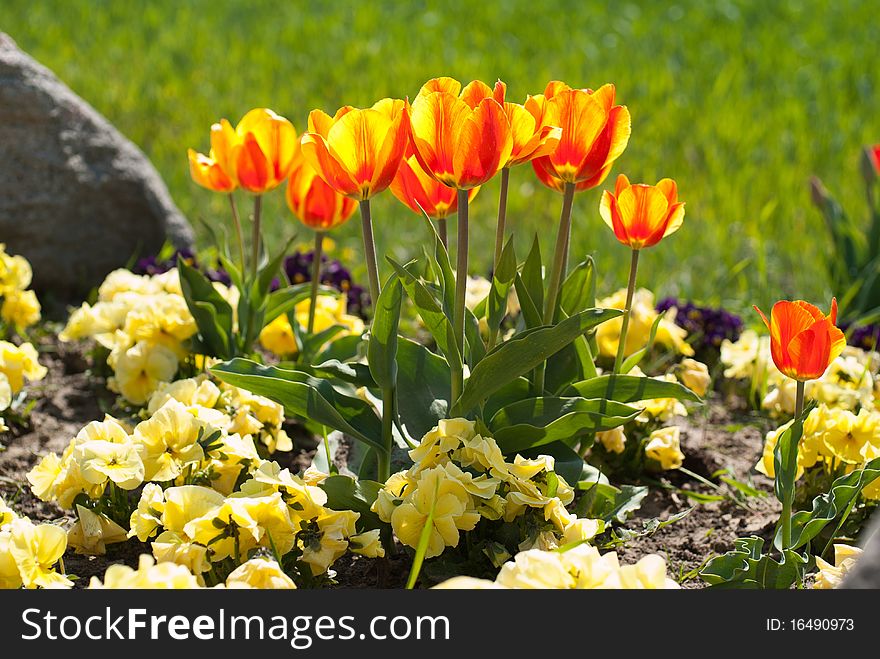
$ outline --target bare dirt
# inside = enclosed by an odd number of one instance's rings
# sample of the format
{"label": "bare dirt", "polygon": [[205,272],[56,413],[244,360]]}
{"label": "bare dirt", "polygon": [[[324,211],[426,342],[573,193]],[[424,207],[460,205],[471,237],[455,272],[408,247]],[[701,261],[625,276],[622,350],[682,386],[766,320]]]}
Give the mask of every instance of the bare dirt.
{"label": "bare dirt", "polygon": [[[682,449],[686,456],[684,468],[716,484],[713,488],[682,472],[667,472],[654,483],[641,508],[624,526],[639,531],[652,518],[664,519],[690,509],[688,515],[648,536],[640,537],[617,549],[622,561],[631,562],[652,551],[667,557],[670,575],[685,587],[698,588],[704,585],[695,573],[708,558],[732,549],[735,538],[751,535],[770,536],[780,508],[772,493],[772,482],[752,469],[761,452],[767,421],[745,411],[733,411],[716,401],[690,418],[677,420],[682,429]],[[15,427],[0,440],[0,494],[16,511],[38,521],[72,524],[73,514],[36,498],[30,491],[25,475],[47,451],[62,452],[72,437],[89,421],[100,419],[113,400],[102,379],[90,373],[82,346],[59,345],[47,339],[41,346],[41,361],[50,369],[46,379],[30,388],[30,395],[36,402],[27,427]],[[339,588],[401,587],[405,583],[411,561],[403,549],[381,561],[346,555],[334,565]],[[140,553],[149,553],[149,548],[135,541],[109,546],[107,556],[85,557],[68,552],[64,559],[67,572],[78,576],[77,585],[86,586],[91,576],[101,575],[109,564],[121,562],[135,566]],[[292,426],[289,430],[297,448],[287,456],[275,455],[295,472],[308,466],[315,451],[315,443]],[[766,496],[735,497],[736,490],[712,477],[720,469],[728,469],[728,475],[763,492]],[[720,501],[697,502],[681,490],[724,498]]]}

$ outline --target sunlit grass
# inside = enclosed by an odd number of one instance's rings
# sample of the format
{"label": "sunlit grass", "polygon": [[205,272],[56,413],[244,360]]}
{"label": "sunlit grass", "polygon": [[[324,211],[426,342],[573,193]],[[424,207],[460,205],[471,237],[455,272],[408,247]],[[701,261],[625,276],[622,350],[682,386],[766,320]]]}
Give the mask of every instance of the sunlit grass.
{"label": "sunlit grass", "polygon": [[[185,148],[207,149],[208,125],[223,115],[235,120],[253,106],[268,106],[288,116],[301,132],[313,106],[332,112],[341,104],[367,105],[384,96],[414,96],[425,79],[446,73],[462,80],[503,78],[514,100],[541,91],[547,80],[557,78],[581,87],[615,82],[619,101],[628,105],[633,116],[633,137],[611,176],[624,171],[635,181],[674,177],[688,209],[684,229],[644,257],[639,281],[662,294],[678,294],[741,308],[785,296],[828,297],[823,262],[829,255],[821,218],[810,206],[806,178],[817,172],[849,207],[861,202],[861,185],[855,172],[859,145],[880,140],[876,20],[879,5],[873,2],[692,2],[664,3],[576,2],[538,3],[531,0],[387,3],[223,2],[208,0],[129,2],[3,0],[0,27],[53,70],[147,152],[165,178],[179,207],[194,221],[225,222],[226,204],[189,181]],[[629,256],[601,222],[597,211],[600,189],[576,198],[572,257],[595,251],[605,290],[623,286]],[[517,232],[521,257],[536,230],[549,251],[562,198],[540,187],[527,166],[512,172],[509,223]],[[373,204],[379,247],[403,257],[417,255],[427,238],[422,223],[386,193]],[[498,182],[493,180],[475,199],[472,217],[475,268],[486,271],[491,260]],[[274,241],[296,230],[279,191],[265,205]],[[336,242],[360,255],[356,221],[339,230]]]}

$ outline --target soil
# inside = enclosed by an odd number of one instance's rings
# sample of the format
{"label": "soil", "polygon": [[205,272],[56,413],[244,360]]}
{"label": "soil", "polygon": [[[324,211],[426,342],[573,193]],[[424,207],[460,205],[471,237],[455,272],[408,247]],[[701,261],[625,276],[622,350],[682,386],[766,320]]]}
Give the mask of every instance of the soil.
{"label": "soil", "polygon": [[[699,588],[705,584],[695,574],[707,559],[732,549],[735,538],[751,535],[770,537],[780,509],[772,493],[772,482],[752,469],[760,455],[767,422],[759,416],[714,401],[690,418],[676,420],[682,428],[681,445],[686,458],[683,468],[717,484],[713,488],[682,472],[666,472],[651,488],[641,507],[624,526],[641,532],[646,522],[655,518],[662,520],[691,509],[684,517],[650,535],[640,537],[617,549],[622,562],[632,562],[653,551],[667,557],[670,575],[687,588]],[[50,369],[46,378],[30,388],[29,395],[36,402],[27,428],[15,427],[0,439],[0,495],[18,512],[40,522],[73,523],[72,513],[38,500],[29,490],[25,475],[47,451],[62,452],[72,438],[87,422],[102,418],[115,397],[107,391],[101,378],[90,373],[83,346],[58,344],[47,338],[40,347],[42,363]],[[338,588],[403,587],[409,571],[409,556],[402,550],[388,558],[379,560],[347,555],[334,564]],[[66,571],[77,576],[77,586],[85,587],[93,575],[102,576],[108,564],[121,562],[135,567],[140,553],[149,553],[149,548],[135,541],[109,546],[105,556],[85,557],[69,552],[64,558]],[[289,454],[274,456],[295,473],[309,466],[316,449],[316,443],[292,424],[287,428],[297,448]],[[715,472],[727,468],[727,475],[762,492],[765,496],[736,496],[737,489],[718,482]],[[697,502],[682,491],[725,498],[719,501]],[[335,458],[344,458],[344,443]]]}

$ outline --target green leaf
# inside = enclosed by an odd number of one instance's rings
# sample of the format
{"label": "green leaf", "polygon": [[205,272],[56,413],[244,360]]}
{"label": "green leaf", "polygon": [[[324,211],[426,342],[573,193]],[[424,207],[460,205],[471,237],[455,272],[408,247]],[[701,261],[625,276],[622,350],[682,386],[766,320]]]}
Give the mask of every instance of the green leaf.
{"label": "green leaf", "polygon": [[480,332],[479,323],[475,314],[465,307],[465,338],[467,346],[467,362],[471,369],[486,355],[486,347]]}
{"label": "green leaf", "polygon": [[582,310],[595,306],[596,294],[595,265],[592,257],[588,256],[585,260],[580,262],[570,273],[562,285],[560,296],[561,309],[569,316]]}
{"label": "green leaf", "polygon": [[531,298],[530,294],[524,281],[518,272],[514,281],[514,285],[518,298],[524,322],[527,328],[535,328],[541,326],[543,322],[542,312]]}
{"label": "green leaf", "polygon": [[430,231],[434,241],[434,252],[432,261],[432,265],[439,271],[442,307],[447,317],[451,318],[453,314],[455,290],[455,278],[446,246],[442,243],[435,227],[428,216],[423,213],[426,224]]}
{"label": "green leaf", "polygon": [[797,459],[799,445],[803,432],[803,424],[807,416],[814,405],[810,405],[780,436],[774,451],[774,468],[775,472],[774,485],[774,491],[778,500],[784,504],[794,500],[797,472],[798,468]]}
{"label": "green leaf", "polygon": [[578,488],[585,491],[578,503],[578,512],[580,516],[601,519],[607,522],[613,522],[624,523],[629,516],[641,507],[641,503],[650,490],[647,486],[623,485],[619,488],[609,484],[592,481],[579,481]]}
{"label": "green leaf", "polygon": [[387,527],[374,512],[370,509],[383,485],[377,482],[366,480],[356,480],[350,477],[341,475],[334,475],[324,480],[319,486],[327,493],[327,502],[326,507],[338,511],[352,510],[361,514],[356,524],[359,532],[377,529],[383,529]]}
{"label": "green leaf", "polygon": [[833,522],[845,512],[864,488],[880,476],[880,458],[876,458],[868,463],[862,468],[837,478],[833,482],[829,491],[814,498],[811,509],[797,512],[792,517],[792,549],[796,549],[806,544],[820,533],[828,524]]}
{"label": "green leaf", "polygon": [[401,423],[409,436],[418,441],[442,419],[447,417],[450,395],[450,373],[448,364],[442,357],[431,352],[424,346],[401,336],[398,346],[398,409]]}
{"label": "green leaf", "polygon": [[529,380],[523,377],[518,377],[505,385],[488,398],[483,407],[482,412],[483,418],[491,419],[500,409],[506,406],[525,399],[533,397]]}
{"label": "green leaf", "polygon": [[788,589],[796,582],[807,563],[807,559],[791,550],[784,551],[783,560],[779,562],[761,552],[765,541],[761,538],[754,536],[747,538],[743,538],[735,540],[735,549],[723,555],[713,558],[700,572],[700,576],[712,586],[723,588],[747,588]]}
{"label": "green leaf", "polygon": [[211,372],[220,380],[259,395],[267,397],[283,405],[288,414],[299,416],[348,434],[378,450],[384,452],[381,423],[376,415],[373,407],[361,399],[341,393],[327,380],[313,377],[304,372],[260,365],[250,360],[237,358],[210,368]]}
{"label": "green leaf", "polygon": [[233,309],[206,277],[179,257],[178,262],[178,271],[182,292],[188,308],[198,327],[198,341],[202,349],[211,356],[222,358],[234,357],[233,330]]}
{"label": "green leaf", "polygon": [[554,473],[561,477],[568,483],[577,483],[579,480],[583,471],[584,463],[583,459],[573,450],[568,446],[561,442],[554,442],[549,444],[522,452],[523,457],[530,459],[534,459],[541,455],[548,455],[553,457],[555,462]]}
{"label": "green leaf", "polygon": [[365,343],[361,335],[348,335],[337,339],[324,346],[315,358],[317,363],[333,360],[337,360],[341,362],[347,362],[358,358],[361,346]]}
{"label": "green leaf", "polygon": [[529,299],[531,300],[537,310],[540,312],[544,309],[544,289],[543,266],[538,235],[536,234],[534,238],[532,246],[522,267],[520,275]]}
{"label": "green leaf", "polygon": [[649,352],[653,345],[659,324],[664,317],[662,313],[655,318],[651,328],[648,340],[645,346],[625,359],[620,370],[621,373],[628,373],[639,364],[647,353]]}
{"label": "green leaf", "polygon": [[[310,283],[304,283],[281,288],[268,294],[264,312],[265,323],[270,323],[282,314],[286,314],[295,308],[298,303],[310,298],[311,287]],[[331,295],[336,296],[340,295],[339,291],[329,287],[321,286],[318,291],[318,295]]]}
{"label": "green leaf", "polygon": [[608,309],[587,309],[553,326],[546,326],[522,333],[492,350],[472,371],[464,386],[461,397],[454,403],[452,413],[457,416],[467,414],[483,401],[506,384],[531,370],[591,328],[621,314],[620,310]]}
{"label": "green leaf", "polygon": [[368,345],[367,359],[372,376],[379,387],[385,390],[395,387],[397,379],[397,362],[398,328],[400,316],[402,293],[398,276],[392,276],[385,284],[374,307],[374,316],[371,324]]}
{"label": "green leaf", "polygon": [[377,386],[373,378],[368,365],[357,362],[343,362],[336,359],[332,359],[310,367],[312,374],[318,377],[338,379],[358,387],[375,387]]}
{"label": "green leaf", "polygon": [[568,441],[584,434],[608,430],[624,424],[638,416],[641,410],[617,402],[599,399],[539,397],[524,400],[502,408],[489,422],[494,438],[504,453],[509,454],[556,441]]}
{"label": "green leaf", "polygon": [[512,235],[503,248],[498,266],[492,277],[492,284],[487,303],[487,322],[490,330],[499,328],[507,312],[509,292],[517,273],[517,265]]}
{"label": "green leaf", "polygon": [[462,365],[462,356],[458,348],[453,328],[449,318],[428,288],[409,270],[389,257],[386,257],[397,273],[403,286],[419,313],[425,325],[434,338],[438,347],[450,363],[458,366]]}
{"label": "green leaf", "polygon": [[586,398],[598,398],[602,397],[622,403],[636,402],[646,400],[669,398],[685,401],[702,402],[701,398],[685,386],[677,382],[671,382],[648,377],[625,375],[615,376],[608,374],[575,383],[569,388],[568,393]]}

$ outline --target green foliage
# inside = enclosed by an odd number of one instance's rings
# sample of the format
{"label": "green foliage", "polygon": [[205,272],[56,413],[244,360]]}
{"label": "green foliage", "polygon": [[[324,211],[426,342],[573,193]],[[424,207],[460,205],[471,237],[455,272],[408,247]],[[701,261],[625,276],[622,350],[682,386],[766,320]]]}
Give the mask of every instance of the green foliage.
{"label": "green foliage", "polygon": [[755,536],[735,540],[735,550],[710,560],[700,572],[700,576],[710,585],[720,588],[745,588],[788,589],[799,580],[808,560],[793,550],[784,550],[781,560],[775,560],[768,554],[763,553],[764,539]]}

